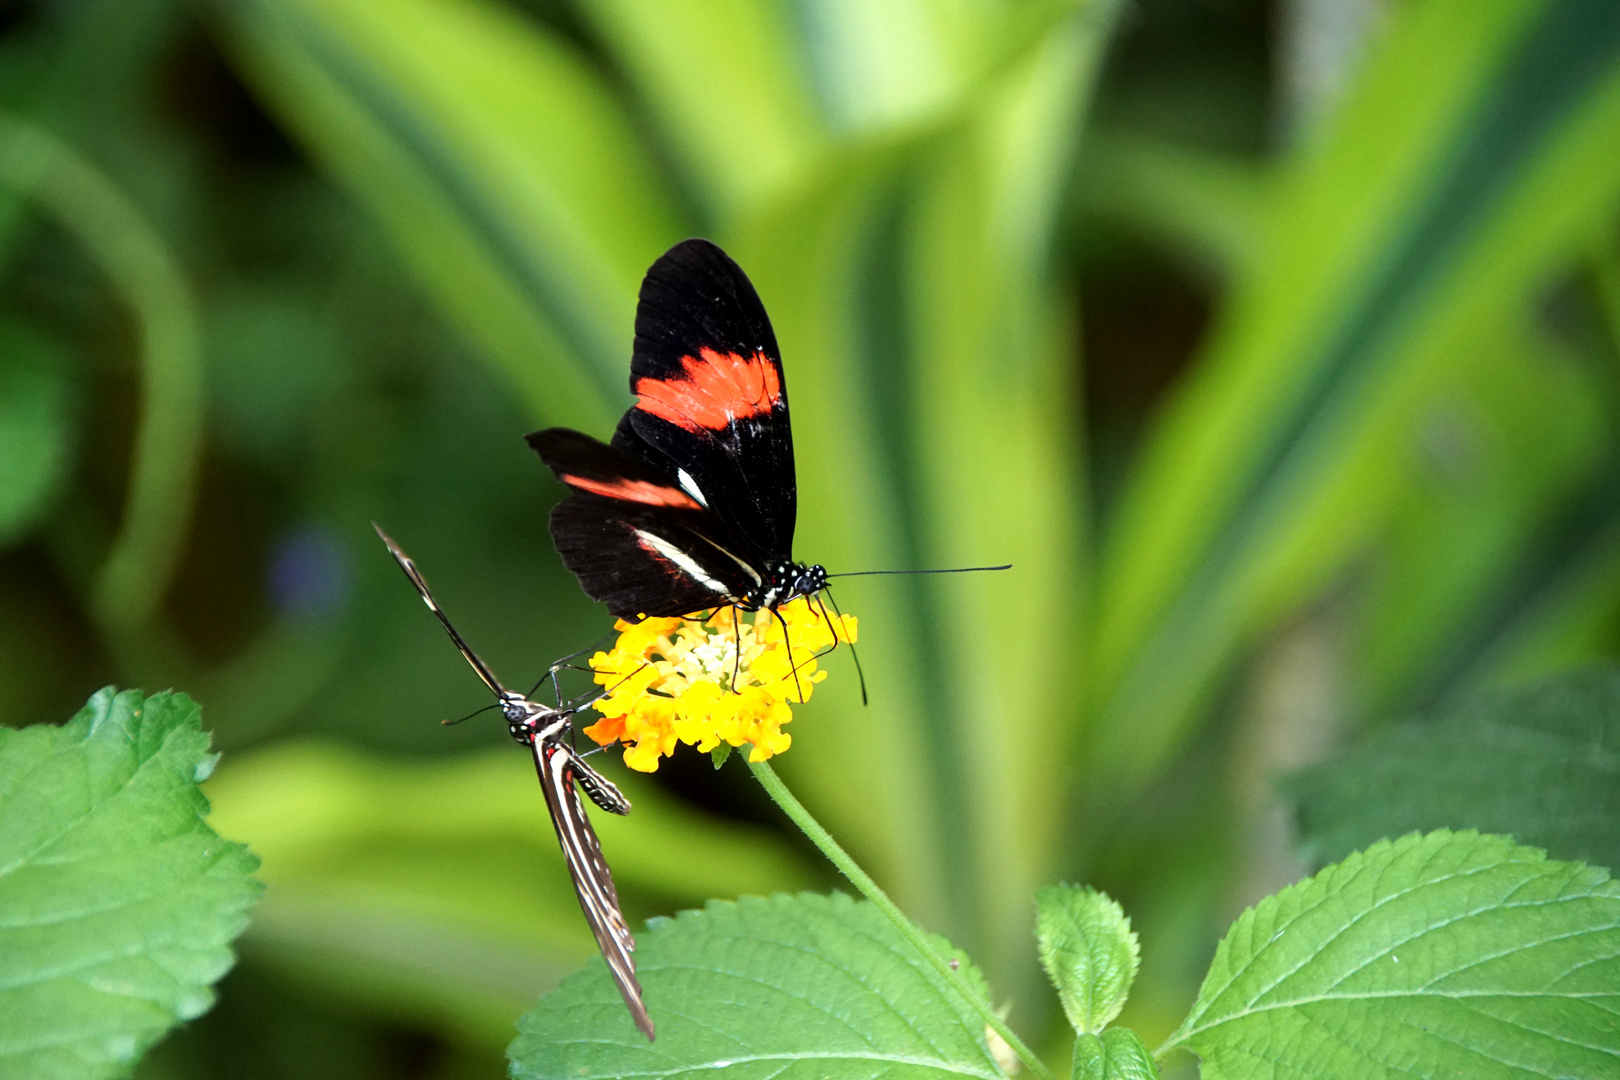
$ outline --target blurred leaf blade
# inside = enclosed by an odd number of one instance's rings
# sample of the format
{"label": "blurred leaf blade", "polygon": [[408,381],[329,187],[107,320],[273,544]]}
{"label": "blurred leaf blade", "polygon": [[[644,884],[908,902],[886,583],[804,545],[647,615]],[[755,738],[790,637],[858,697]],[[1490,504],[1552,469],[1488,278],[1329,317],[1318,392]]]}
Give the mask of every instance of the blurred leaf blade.
{"label": "blurred leaf blade", "polygon": [[1612,867],[1620,862],[1620,669],[1605,667],[1551,679],[1516,692],[1495,694],[1444,716],[1380,731],[1356,751],[1288,779],[1285,790],[1296,808],[1308,850],[1326,862],[1379,839],[1444,827],[1514,834],[1520,842],[1546,848],[1552,856]]}
{"label": "blurred leaf blade", "polygon": [[151,619],[171,581],[191,516],[201,451],[204,402],[199,319],[194,296],[175,255],[163,237],[120,187],[90,160],[43,128],[0,112],[0,183],[24,196],[75,238],[128,305],[138,327],[140,368],[139,410],[120,526],[94,583],[95,615],[105,628],[118,632],[137,630]]}
{"label": "blurred leaf blade", "polygon": [[1614,973],[1620,965],[1620,886],[1602,869],[1551,860],[1504,837],[1442,831],[1374,845],[1246,911],[1222,941],[1190,1016],[1163,1049],[1179,1046],[1199,1055],[1201,1074],[1214,1079],[1252,1075],[1257,1068],[1277,1077],[1354,1078],[1407,1067],[1415,1060],[1433,1061],[1483,1077],[1535,1074],[1594,1078],[1611,1074],[1620,1052],[1620,1037],[1611,1018],[1620,998]]}
{"label": "blurred leaf blade", "polygon": [[[944,888],[961,906],[958,925],[981,925],[991,939],[967,943],[999,979],[1008,963],[1030,982],[1039,978],[1027,950],[1027,898],[1047,874],[1057,840],[1057,820],[1049,812],[1071,763],[1058,754],[1030,757],[1011,748],[1037,744],[1072,726],[1087,686],[1069,662],[1087,616],[1085,525],[1081,452],[1075,437],[1075,370],[1065,359],[1074,329],[1046,269],[1061,202],[1061,184],[1076,151],[1085,102],[1112,25],[1107,5],[1094,5],[1049,25],[983,89],[972,107],[932,145],[900,238],[901,315],[908,342],[899,382],[910,413],[894,467],[909,491],[907,566],[944,567],[1012,563],[1011,571],[914,579],[909,618],[930,671],[926,743],[934,755],[934,795],[948,814],[945,851],[958,854]],[[990,745],[973,734],[983,729],[999,732]]]}
{"label": "blurred leaf blade", "polygon": [[1103,219],[1130,223],[1171,248],[1184,253],[1197,265],[1221,276],[1237,276],[1247,271],[1254,258],[1269,196],[1266,174],[1246,161],[1130,134],[1103,130],[1090,133],[1087,152],[1081,171],[1077,198],[1082,210]]}
{"label": "blurred leaf blade", "polygon": [[414,0],[408,10],[356,3],[310,5],[296,0],[265,0],[240,7],[231,29],[245,68],[289,123],[378,218],[431,294],[529,398],[537,416],[605,430],[624,395],[623,357],[641,272],[683,230],[679,215],[627,114],[596,71],[536,25],[480,0]]}
{"label": "blurred leaf blade", "polygon": [[204,820],[208,806],[196,786],[214,765],[197,706],[181,694],[108,690],[100,691],[66,726],[0,730],[0,806],[7,826],[0,838],[0,1069],[19,1075],[118,1076],[177,1023],[202,1015],[213,1003],[212,985],[232,966],[231,942],[243,929],[260,887],[250,876],[258,863],[245,847],[222,840]]}
{"label": "blurred leaf blade", "polygon": [[[804,894],[714,903],[653,925],[638,941],[638,973],[659,1037],[651,1045],[632,1028],[603,966],[596,964],[568,979],[520,1021],[520,1034],[509,1050],[514,1077],[614,1077],[667,1069],[713,1071],[722,1075],[755,1076],[763,1065],[788,1076],[861,1077],[898,1072],[920,1076],[971,1076],[994,1080],[1002,1075],[984,1042],[980,1018],[874,907],[845,897]],[[985,985],[966,957],[942,943],[945,953],[954,955],[980,993]]]}
{"label": "blurred leaf blade", "polygon": [[842,0],[817,0],[804,6],[806,60],[814,74],[824,109],[833,125],[850,131],[877,130],[903,125],[947,104],[959,92],[973,63],[999,31],[991,8],[901,0],[877,5]]}
{"label": "blurred leaf blade", "polygon": [[65,480],[72,436],[69,420],[70,378],[63,349],[53,341],[20,321],[0,321],[0,479],[0,549],[11,544],[45,513]]}
{"label": "blurred leaf blade", "polygon": [[[803,553],[835,570],[1015,563],[1012,573],[953,576],[938,586],[924,578],[867,578],[837,586],[841,604],[861,616],[872,707],[862,711],[851,687],[829,687],[842,707],[824,721],[839,734],[800,743],[784,765],[811,801],[924,923],[971,934],[983,915],[996,942],[974,950],[993,971],[1005,960],[1034,975],[1027,948],[1027,898],[1050,853],[1046,816],[1023,813],[1049,796],[1062,763],[1017,761],[962,734],[992,727],[1013,743],[1035,728],[1048,735],[1073,686],[1047,677],[1077,615],[1064,592],[1078,574],[1079,514],[1065,479],[1076,474],[1063,350],[1066,324],[1046,281],[1044,261],[1081,108],[1109,22],[1074,17],[1049,20],[963,101],[924,124],[873,136],[828,161],[799,190],[742,223],[735,253],[754,278],[776,324],[793,387]],[[882,816],[820,796],[847,789],[854,774],[886,803]],[[852,750],[873,738],[919,749],[885,765]],[[952,703],[959,669],[983,692],[964,708]],[[989,429],[995,440],[962,439],[961,432]]]}
{"label": "blurred leaf blade", "polygon": [[1588,365],[1561,353],[1527,327],[1501,327],[1494,343],[1480,342],[1470,368],[1435,386],[1436,405],[1416,423],[1413,441],[1426,466],[1396,499],[1362,629],[1361,680],[1371,714],[1427,705],[1443,694],[1466,691],[1482,651],[1556,584],[1547,577],[1576,560],[1563,546],[1584,547],[1603,529],[1607,504],[1605,410]]}
{"label": "blurred leaf blade", "polygon": [[763,0],[671,0],[667,3],[642,4],[618,0],[587,0],[581,7],[611,48],[649,107],[663,122],[675,153],[704,196],[704,202],[724,221],[798,180],[825,148],[826,136],[795,41],[789,9]]}
{"label": "blurred leaf blade", "polygon": [[[1404,13],[1352,94],[1323,148],[1300,155],[1268,218],[1267,240],[1202,366],[1158,429],[1107,545],[1099,586],[1097,676],[1101,685],[1098,775],[1140,778],[1174,746],[1223,667],[1256,628],[1319,588],[1385,527],[1413,473],[1399,436],[1425,414],[1438,379],[1466,380],[1474,348],[1522,320],[1528,295],[1612,205],[1620,175],[1610,154],[1620,69],[1620,22],[1612,8],[1569,0],[1494,7],[1488,18],[1468,19],[1443,3]],[[1573,474],[1590,458],[1589,439],[1558,467]],[[1449,62],[1435,71],[1428,59],[1443,38]]]}
{"label": "blurred leaf blade", "polygon": [[1515,685],[1592,662],[1609,654],[1612,648],[1612,613],[1620,602],[1620,522],[1615,522],[1613,476],[1604,476],[1573,509],[1575,528],[1564,531],[1573,542],[1569,549],[1547,559],[1536,576],[1520,573],[1532,588],[1488,628],[1488,634],[1462,661],[1463,668],[1452,680],[1459,695]]}

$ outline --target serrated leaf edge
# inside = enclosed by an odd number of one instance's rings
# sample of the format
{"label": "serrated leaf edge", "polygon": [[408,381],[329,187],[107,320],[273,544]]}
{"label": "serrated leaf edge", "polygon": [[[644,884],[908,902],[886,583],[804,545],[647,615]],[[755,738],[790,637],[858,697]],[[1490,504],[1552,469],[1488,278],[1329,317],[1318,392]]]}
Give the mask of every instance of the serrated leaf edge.
{"label": "serrated leaf edge", "polygon": [[[1153,1055],[1156,1059],[1172,1048],[1185,1045],[1190,1038],[1229,1023],[1281,1009],[1334,1000],[1362,1000],[1441,996],[1460,1000],[1472,996],[1504,996],[1499,992],[1477,995],[1468,993],[1426,994],[1421,991],[1405,990],[1380,993],[1362,992],[1351,995],[1318,995],[1278,1002],[1227,1014],[1212,1022],[1178,1029]],[[1508,850],[1525,856],[1504,861],[1523,863],[1544,863],[1549,861],[1541,849],[1515,843],[1511,838],[1497,834],[1482,834],[1472,830],[1456,832],[1442,829],[1426,833],[1412,832],[1394,840],[1384,840],[1352,855],[1322,872],[1348,872],[1350,879],[1362,872],[1368,857],[1409,842],[1414,846],[1420,841],[1442,837],[1481,840],[1505,843]],[[1420,932],[1393,944],[1346,975],[1346,979],[1416,938],[1486,911],[1515,906],[1543,906],[1563,900],[1586,900],[1590,897],[1582,896],[1539,901],[1532,905],[1494,905],[1459,914],[1445,922],[1426,927]],[[1271,936],[1237,972],[1247,969],[1289,927],[1337,895],[1331,892],[1316,903],[1297,912]],[[1423,882],[1418,885],[1389,895],[1354,918],[1324,942],[1324,946],[1382,906],[1434,883]],[[1584,872],[1593,876],[1592,887],[1598,887],[1613,880],[1607,869],[1577,862],[1565,862],[1571,876]],[[1279,902],[1283,897],[1321,882],[1320,872],[1265,899]],[[1218,958],[1236,929],[1246,921],[1251,922],[1260,904],[1246,909],[1223,938],[1217,953]],[[1318,956],[1318,951],[1268,984],[1266,988],[1255,995],[1256,1000],[1294,975],[1304,963]],[[1530,996],[1579,999],[1595,995],[1579,994],[1556,994],[1549,991],[1539,991]],[[1501,864],[1477,867],[1456,875],[1462,877],[1496,870]],[[1520,951],[1516,948],[1480,959],[1481,963]],[[1212,996],[1212,1001],[1231,986],[1236,973]],[[1449,977],[1464,969],[1457,969],[1437,978]],[[1576,934],[1544,939],[1553,942]],[[1353,860],[1357,861],[1354,867],[1347,866]]]}

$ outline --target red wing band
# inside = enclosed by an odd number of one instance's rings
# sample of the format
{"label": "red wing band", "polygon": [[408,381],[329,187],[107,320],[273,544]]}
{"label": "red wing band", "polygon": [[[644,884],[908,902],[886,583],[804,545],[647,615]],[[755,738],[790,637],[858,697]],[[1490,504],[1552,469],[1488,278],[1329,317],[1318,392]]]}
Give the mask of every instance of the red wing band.
{"label": "red wing band", "polygon": [[682,509],[699,510],[704,507],[684,491],[656,484],[648,481],[619,478],[608,480],[595,480],[571,474],[559,474],[559,480],[576,489],[609,498],[652,506],[672,507]]}
{"label": "red wing band", "polygon": [[697,356],[681,356],[682,375],[663,379],[640,378],[633,387],[639,398],[637,407],[691,432],[724,430],[733,421],[771,412],[782,403],[781,382],[775,365],[761,349],[747,356],[701,347]]}

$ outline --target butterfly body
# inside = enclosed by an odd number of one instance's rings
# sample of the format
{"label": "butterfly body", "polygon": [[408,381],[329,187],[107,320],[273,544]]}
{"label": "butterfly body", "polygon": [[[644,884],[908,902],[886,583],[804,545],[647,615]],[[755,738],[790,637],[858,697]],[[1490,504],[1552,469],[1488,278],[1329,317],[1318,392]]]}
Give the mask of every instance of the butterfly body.
{"label": "butterfly body", "polygon": [[796,515],[796,484],[786,383],[773,329],[757,294],[741,269],[719,248],[706,240],[686,240],[671,249],[649,269],[640,293],[630,385],[637,398],[607,444],[570,429],[554,428],[530,434],[527,439],[572,493],[552,512],[551,532],[560,555],[587,593],[620,618],[683,615],[727,605],[747,611],[773,609],[799,595],[813,596],[828,583],[822,566],[794,561],[791,552]]}
{"label": "butterfly body", "polygon": [[635,943],[621,909],[610,870],[579,794],[583,793],[602,810],[619,815],[628,813],[632,805],[614,784],[584,761],[572,746],[573,709],[547,706],[504,687],[484,662],[466,644],[438,606],[416,566],[393,539],[377,528],[379,536],[478,677],[495,695],[513,739],[531,749],[544,798],[581,908],[635,1025],[651,1041],[654,1037],[654,1026],[645,1007],[633,960]]}

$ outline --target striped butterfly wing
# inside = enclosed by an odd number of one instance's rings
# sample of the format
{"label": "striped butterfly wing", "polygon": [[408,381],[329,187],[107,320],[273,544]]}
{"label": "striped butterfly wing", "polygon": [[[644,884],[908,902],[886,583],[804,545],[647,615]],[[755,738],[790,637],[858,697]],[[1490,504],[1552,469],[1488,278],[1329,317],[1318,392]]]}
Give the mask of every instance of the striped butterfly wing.
{"label": "striped butterfly wing", "polygon": [[538,777],[579,902],[615,983],[637,1028],[651,1041],[656,1033],[642,997],[642,990],[636,978],[633,954],[635,943],[623,915],[612,877],[574,782],[583,776],[591,778],[592,797],[601,804],[610,794],[629,808],[614,786],[581,762],[572,749],[556,739],[536,739],[533,745]]}
{"label": "striped butterfly wing", "polygon": [[[541,788],[583,912],[635,1024],[650,1041],[655,1030],[643,1002],[633,960],[634,941],[622,913],[611,874],[578,792],[582,789],[600,808],[615,814],[627,814],[631,805],[617,787],[579,758],[561,738],[570,728],[571,712],[537,706],[524,697],[506,690],[482,660],[469,648],[433,598],[424,577],[398,544],[374,524],[379,536],[468,663],[499,700],[515,735],[532,747]],[[540,728],[526,727],[531,722],[543,722]]]}

